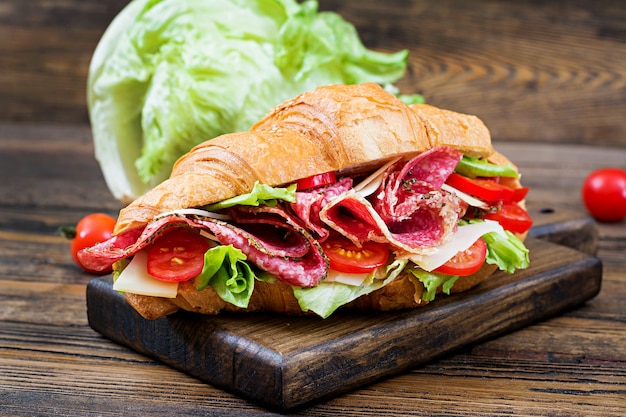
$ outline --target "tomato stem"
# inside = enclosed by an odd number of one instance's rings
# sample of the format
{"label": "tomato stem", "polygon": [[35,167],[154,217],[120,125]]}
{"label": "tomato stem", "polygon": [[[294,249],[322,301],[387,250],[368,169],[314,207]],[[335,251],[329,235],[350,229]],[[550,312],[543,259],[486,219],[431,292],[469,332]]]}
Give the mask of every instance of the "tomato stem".
{"label": "tomato stem", "polygon": [[63,225],[64,226],[59,226],[58,230],[57,228],[57,233],[69,240],[75,239],[76,235],[76,228],[75,226]]}

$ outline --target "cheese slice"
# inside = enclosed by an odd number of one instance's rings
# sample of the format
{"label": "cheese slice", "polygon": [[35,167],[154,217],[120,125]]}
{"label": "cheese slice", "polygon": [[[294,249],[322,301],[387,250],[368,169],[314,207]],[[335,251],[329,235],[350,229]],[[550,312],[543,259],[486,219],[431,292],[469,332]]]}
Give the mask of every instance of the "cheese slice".
{"label": "cheese slice", "polygon": [[448,184],[444,183],[441,187],[441,189],[457,195],[457,197],[464,201],[471,206],[486,209],[490,206],[488,204],[471,196],[471,195],[465,193],[453,187]]}
{"label": "cheese slice", "polygon": [[353,188],[357,193],[364,197],[366,197],[374,193],[379,187],[383,180],[383,174],[390,166],[394,164],[402,158],[398,157],[388,162],[355,186]]}
{"label": "cheese slice", "polygon": [[435,252],[429,255],[409,255],[409,259],[421,268],[427,271],[432,271],[445,263],[459,252],[467,250],[479,238],[487,233],[496,232],[504,234],[504,230],[500,224],[494,221],[488,220],[481,222],[460,226],[448,242],[438,247]]}
{"label": "cheese slice", "polygon": [[361,286],[365,282],[369,275],[369,273],[347,273],[341,272],[331,269],[329,269],[326,277],[323,282],[335,282],[342,283],[347,285],[356,286]]}
{"label": "cheese slice", "polygon": [[139,251],[121,273],[113,285],[113,289],[118,291],[150,296],[170,298],[175,298],[178,291],[178,282],[161,281],[148,274],[147,269],[147,253],[144,251]]}
{"label": "cheese slice", "polygon": [[179,209],[161,213],[154,217],[154,221],[164,217],[174,215],[196,215],[208,217],[213,218],[220,220],[230,220],[231,218],[230,216],[209,211],[200,209],[191,208]]}

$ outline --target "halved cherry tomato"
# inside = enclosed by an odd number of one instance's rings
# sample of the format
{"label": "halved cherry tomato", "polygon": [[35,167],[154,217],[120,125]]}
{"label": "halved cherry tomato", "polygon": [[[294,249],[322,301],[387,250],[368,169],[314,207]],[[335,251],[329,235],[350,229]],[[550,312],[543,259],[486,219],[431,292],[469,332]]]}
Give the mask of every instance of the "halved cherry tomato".
{"label": "halved cherry tomato", "polygon": [[151,276],[164,281],[174,281],[179,282],[186,281],[200,274],[204,265],[204,254],[211,246],[208,240],[196,233],[188,230],[179,229],[167,233],[156,240],[148,249],[147,266],[147,271]]}
{"label": "halved cherry tomato", "polygon": [[487,246],[485,242],[481,237],[474,244],[464,251],[459,252],[447,262],[434,270],[436,272],[452,275],[463,276],[471,275],[479,270],[483,265],[485,261],[487,250]]}
{"label": "halved cherry tomato", "polygon": [[502,201],[509,202],[513,200],[514,191],[512,188],[499,184],[492,180],[478,178],[472,179],[456,173],[452,173],[446,181],[447,184],[463,192],[476,197],[482,200],[491,202],[496,201]]}
{"label": "halved cherry tomato", "polygon": [[385,264],[389,256],[389,248],[387,244],[372,242],[364,242],[361,248],[357,247],[354,243],[347,239],[342,237],[331,237],[322,243],[322,247],[330,262],[330,268],[340,272],[351,273],[366,273],[371,272]]}
{"label": "halved cherry tomato", "polygon": [[523,233],[529,230],[533,223],[532,219],[526,211],[515,202],[508,203],[504,203],[498,211],[492,212],[488,212],[483,215],[483,218],[497,221],[504,229],[516,233]]}
{"label": "halved cherry tomato", "polygon": [[332,184],[336,182],[336,177],[335,173],[331,171],[332,172],[328,172],[301,179],[297,181],[297,190],[303,190]]}
{"label": "halved cherry tomato", "polygon": [[[75,263],[88,273],[100,275],[110,273],[111,269],[100,271],[94,271],[82,265],[77,255],[78,251],[105,241],[111,238],[116,222],[115,218],[103,213],[93,213],[85,216],[78,222],[71,234],[72,238],[70,246],[72,257]],[[71,233],[67,233],[68,238]]]}

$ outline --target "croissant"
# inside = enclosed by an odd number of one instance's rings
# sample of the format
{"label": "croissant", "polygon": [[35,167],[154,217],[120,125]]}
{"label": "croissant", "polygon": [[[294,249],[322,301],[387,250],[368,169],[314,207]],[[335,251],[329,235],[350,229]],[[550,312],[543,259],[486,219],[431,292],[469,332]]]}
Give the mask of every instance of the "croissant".
{"label": "croissant", "polygon": [[115,231],[118,235],[128,229],[143,226],[160,212],[181,208],[203,206],[250,191],[255,181],[271,185],[287,184],[299,179],[323,172],[336,171],[346,175],[366,172],[395,156],[420,153],[438,146],[451,146],[466,154],[476,156],[488,156],[494,153],[488,128],[477,117],[439,109],[429,105],[416,105],[408,106],[373,82],[357,85],[334,85],[321,87],[301,95],[277,107],[248,131],[228,134],[201,143],[179,159],[173,168],[170,178],[133,202],[120,212]]}
{"label": "croissant", "polygon": [[[200,208],[251,192],[256,183],[282,187],[318,174],[332,172],[339,178],[362,179],[383,166],[399,167],[415,158],[432,154],[431,171],[438,170],[437,161],[464,156],[484,158],[496,165],[512,165],[508,159],[494,150],[488,129],[478,117],[441,109],[425,104],[407,105],[375,83],[356,85],[335,85],[323,86],[294,98],[278,106],[248,131],[226,134],[202,143],[180,158],[174,166],[171,177],[121,210],[116,225],[113,240],[83,251],[80,256],[85,262],[102,263],[104,258],[119,265],[119,259],[132,257],[132,252],[122,250],[124,245],[131,246],[128,235],[136,237],[161,214],[189,208]],[[146,319],[155,319],[182,309],[203,314],[216,314],[222,311],[268,311],[286,314],[309,314],[294,295],[294,287],[301,283],[297,280],[255,280],[254,290],[245,309],[225,301],[210,285],[199,291],[191,280],[179,283],[176,297],[168,298],[125,292],[126,299]],[[352,191],[342,193],[322,208],[320,214],[326,226],[339,223],[345,210],[358,203],[368,207],[364,215],[371,224],[366,240],[392,243],[391,247],[399,252],[410,250],[414,241],[395,240],[396,233],[380,222],[389,210],[387,201],[370,203]],[[343,307],[382,311],[416,307],[427,303],[423,296],[425,289],[412,273],[403,272],[381,288],[347,302]],[[453,233],[469,206],[453,194],[444,204],[450,207],[441,210],[441,229],[446,236]],[[451,292],[464,291],[480,283],[498,268],[486,262],[478,272],[457,278]],[[307,221],[297,220],[295,229],[303,228],[312,249],[319,246],[310,237],[322,238],[306,228]],[[340,225],[335,228],[359,245],[359,237],[346,231]],[[521,187],[517,178],[510,178],[507,185],[515,190]],[[209,229],[219,234],[218,227],[211,223]],[[431,247],[419,253],[426,255],[434,251]],[[307,282],[304,286],[315,286],[319,282]],[[247,216],[245,209],[236,215]],[[390,194],[379,190],[376,195]],[[516,234],[523,239],[523,233]]]}

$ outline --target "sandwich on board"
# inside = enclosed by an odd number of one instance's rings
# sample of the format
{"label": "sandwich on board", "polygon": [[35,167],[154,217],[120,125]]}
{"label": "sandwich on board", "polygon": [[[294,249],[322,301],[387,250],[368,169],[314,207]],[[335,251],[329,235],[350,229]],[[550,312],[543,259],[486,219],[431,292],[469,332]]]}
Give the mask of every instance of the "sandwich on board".
{"label": "sandwich on board", "polygon": [[523,205],[528,188],[521,186],[517,169],[508,159],[494,150],[487,127],[476,117],[419,104],[408,106],[373,82],[357,85],[331,85],[317,88],[281,104],[246,132],[226,134],[200,144],[178,160],[169,178],[120,211],[113,238],[80,252],[81,263],[94,270],[114,267],[114,289],[123,292],[129,303],[145,318],[154,319],[182,310],[213,315],[223,311],[268,311],[285,314],[315,314],[326,318],[339,308],[384,311],[416,307],[432,301],[437,293],[463,292],[485,280],[498,269],[511,273],[528,265],[528,251],[522,242],[532,222]]}

